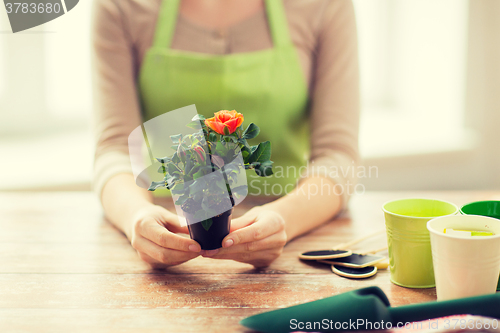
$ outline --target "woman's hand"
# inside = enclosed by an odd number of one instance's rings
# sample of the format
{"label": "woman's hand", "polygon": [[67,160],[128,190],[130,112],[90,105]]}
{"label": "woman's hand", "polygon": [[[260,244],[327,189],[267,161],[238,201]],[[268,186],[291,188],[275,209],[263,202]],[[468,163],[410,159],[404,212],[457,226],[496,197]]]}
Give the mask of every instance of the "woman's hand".
{"label": "woman's hand", "polygon": [[199,244],[194,240],[177,235],[176,233],[188,233],[187,227],[183,227],[179,226],[177,216],[160,206],[155,205],[151,205],[141,209],[134,217],[131,228],[128,234],[132,245],[138,253],[141,259],[154,268],[164,268],[170,266],[177,265],[192,259],[200,255],[201,248]]}
{"label": "woman's hand", "polygon": [[256,267],[263,267],[267,266],[277,258],[282,252],[287,240],[287,236],[285,230],[285,222],[282,216],[278,213],[264,207],[254,207],[241,217],[236,219],[231,222],[231,233],[225,237],[222,243],[223,247],[214,255],[202,254],[217,259],[230,259],[241,262],[251,264]]}

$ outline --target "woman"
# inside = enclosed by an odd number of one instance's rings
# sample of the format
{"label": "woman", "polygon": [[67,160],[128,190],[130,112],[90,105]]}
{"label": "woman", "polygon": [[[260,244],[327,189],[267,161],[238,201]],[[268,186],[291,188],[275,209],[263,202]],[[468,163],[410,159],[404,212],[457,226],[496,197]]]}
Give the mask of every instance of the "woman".
{"label": "woman", "polygon": [[[155,268],[179,264],[201,255],[218,259],[230,259],[258,266],[266,266],[279,256],[286,242],[318,226],[338,214],[346,204],[354,182],[352,169],[358,161],[357,137],[358,133],[359,97],[356,30],[351,0],[97,0],[95,4],[93,34],[97,142],[94,185],[109,220],[124,232],[142,259]],[[145,121],[161,114],[191,104],[196,104],[198,112],[208,116],[221,109],[235,109],[262,128],[260,139],[271,139],[275,166],[289,171],[288,165],[298,168],[309,162],[294,190],[275,201],[252,209],[243,216],[233,220],[231,230],[220,250],[202,251],[198,243],[179,234],[188,231],[178,225],[175,214],[154,204],[151,194],[137,186],[132,175],[128,154],[127,139],[131,131]],[[293,175],[285,175],[282,180],[274,177],[276,184],[289,182]]]}

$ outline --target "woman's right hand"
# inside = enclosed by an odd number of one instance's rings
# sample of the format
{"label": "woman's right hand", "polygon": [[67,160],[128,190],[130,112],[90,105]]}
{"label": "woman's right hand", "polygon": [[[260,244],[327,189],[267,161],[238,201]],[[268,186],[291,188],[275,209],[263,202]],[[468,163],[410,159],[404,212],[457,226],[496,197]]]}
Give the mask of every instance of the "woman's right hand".
{"label": "woman's right hand", "polygon": [[192,259],[200,255],[201,249],[200,245],[195,241],[177,234],[178,233],[188,234],[187,227],[180,227],[177,216],[171,212],[160,206],[152,204],[139,210],[132,220],[128,235],[131,243],[138,253],[141,259],[147,263],[153,268],[165,268],[169,266],[177,265]]}

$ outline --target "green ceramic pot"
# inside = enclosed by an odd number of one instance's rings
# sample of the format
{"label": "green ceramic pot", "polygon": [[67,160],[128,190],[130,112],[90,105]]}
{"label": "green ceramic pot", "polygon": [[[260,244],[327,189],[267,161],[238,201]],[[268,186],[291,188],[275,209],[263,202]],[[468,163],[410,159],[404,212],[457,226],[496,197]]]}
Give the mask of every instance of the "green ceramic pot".
{"label": "green ceramic pot", "polygon": [[430,288],[435,286],[433,266],[429,232],[426,225],[429,220],[436,217],[457,214],[458,210],[457,206],[451,203],[445,201],[429,199],[420,199],[406,199],[391,201],[384,204],[383,209],[385,217],[390,265],[391,280],[394,284],[410,288]]}
{"label": "green ceramic pot", "polygon": [[496,218],[500,220],[500,201],[479,201],[475,202],[472,202],[462,206],[460,210],[461,214],[466,215],[478,215]]}
{"label": "green ceramic pot", "polygon": [[[478,215],[496,218],[500,220],[500,201],[495,201],[489,200],[491,201],[480,201],[468,203],[461,207],[460,213],[464,215]],[[500,290],[500,277],[497,286],[497,291]]]}

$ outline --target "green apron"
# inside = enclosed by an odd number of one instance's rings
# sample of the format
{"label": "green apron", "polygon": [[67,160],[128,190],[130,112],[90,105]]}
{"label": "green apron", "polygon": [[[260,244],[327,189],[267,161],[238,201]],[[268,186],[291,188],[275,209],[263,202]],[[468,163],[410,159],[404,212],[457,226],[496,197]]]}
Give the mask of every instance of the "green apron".
{"label": "green apron", "polygon": [[306,111],[308,100],[308,91],[300,65],[297,53],[290,38],[282,0],[265,0],[266,8],[274,48],[248,53],[239,53],[220,56],[175,50],[170,48],[178,13],[179,0],[164,0],[159,15],[153,45],[146,54],[139,74],[139,90],[144,121],[148,120],[165,113],[195,103],[198,112],[206,117],[213,117],[213,113],[222,109],[235,110],[245,116],[244,127],[254,121],[261,129],[259,136],[249,141],[250,145],[269,140],[272,144],[273,176],[264,178],[256,176],[254,170],[248,170],[247,177],[250,195],[283,195],[292,189],[299,175],[299,168],[306,164],[309,146],[309,137]]}

